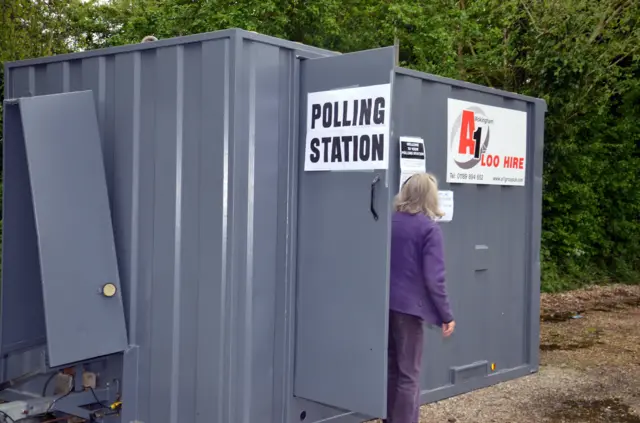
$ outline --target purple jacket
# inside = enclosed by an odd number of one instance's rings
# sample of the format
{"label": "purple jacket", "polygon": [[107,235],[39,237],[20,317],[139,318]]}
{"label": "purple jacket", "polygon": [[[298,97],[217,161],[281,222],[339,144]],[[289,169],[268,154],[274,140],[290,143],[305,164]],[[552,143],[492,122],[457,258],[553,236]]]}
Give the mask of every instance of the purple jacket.
{"label": "purple jacket", "polygon": [[407,213],[395,212],[392,218],[390,268],[390,310],[418,316],[427,323],[440,326],[453,320],[445,283],[445,271],[443,237],[441,230],[438,224],[423,214],[412,215]]}

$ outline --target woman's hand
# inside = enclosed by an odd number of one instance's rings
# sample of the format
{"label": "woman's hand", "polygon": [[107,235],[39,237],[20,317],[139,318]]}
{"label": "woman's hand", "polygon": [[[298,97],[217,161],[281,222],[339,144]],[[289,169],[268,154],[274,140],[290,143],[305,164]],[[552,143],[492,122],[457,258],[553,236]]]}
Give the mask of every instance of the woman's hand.
{"label": "woman's hand", "polygon": [[452,321],[448,323],[444,323],[442,326],[442,332],[444,337],[448,337],[454,332],[455,326],[455,321]]}

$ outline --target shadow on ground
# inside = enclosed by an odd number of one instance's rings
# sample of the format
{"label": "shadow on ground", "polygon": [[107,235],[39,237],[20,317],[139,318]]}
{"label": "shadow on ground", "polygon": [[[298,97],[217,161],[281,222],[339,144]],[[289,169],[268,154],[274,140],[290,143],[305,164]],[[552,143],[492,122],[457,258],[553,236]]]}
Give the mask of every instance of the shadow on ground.
{"label": "shadow on ground", "polygon": [[560,403],[560,407],[555,412],[555,416],[558,421],[571,422],[607,422],[630,423],[640,423],[640,417],[632,412],[631,407],[618,399],[602,399],[600,400],[567,400]]}

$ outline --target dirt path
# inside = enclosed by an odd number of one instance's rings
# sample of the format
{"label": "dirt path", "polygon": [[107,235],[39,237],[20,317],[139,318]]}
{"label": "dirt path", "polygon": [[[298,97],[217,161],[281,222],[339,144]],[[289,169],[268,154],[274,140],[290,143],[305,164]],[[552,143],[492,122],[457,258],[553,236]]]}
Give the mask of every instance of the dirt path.
{"label": "dirt path", "polygon": [[540,423],[544,422],[591,423],[640,423],[640,286],[608,286],[557,295],[543,295],[541,311],[542,316],[541,339],[541,369],[537,374],[423,407],[421,414],[421,423]]}

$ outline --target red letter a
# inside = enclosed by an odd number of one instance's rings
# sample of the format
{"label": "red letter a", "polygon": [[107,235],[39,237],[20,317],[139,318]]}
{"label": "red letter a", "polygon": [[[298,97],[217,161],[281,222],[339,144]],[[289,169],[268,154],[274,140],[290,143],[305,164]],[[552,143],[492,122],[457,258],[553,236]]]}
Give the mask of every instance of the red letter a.
{"label": "red letter a", "polygon": [[474,154],[475,150],[475,141],[473,137],[475,130],[475,119],[474,112],[466,110],[464,110],[462,114],[460,135],[459,148],[458,154]]}

